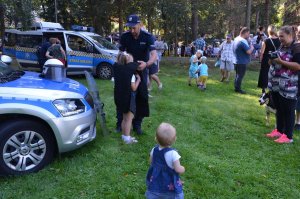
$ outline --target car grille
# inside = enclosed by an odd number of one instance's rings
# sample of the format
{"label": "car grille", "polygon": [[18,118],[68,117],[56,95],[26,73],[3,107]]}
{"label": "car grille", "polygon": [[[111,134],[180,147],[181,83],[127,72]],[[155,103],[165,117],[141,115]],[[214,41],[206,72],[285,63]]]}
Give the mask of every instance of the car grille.
{"label": "car grille", "polygon": [[1,74],[0,77],[0,83],[4,83],[16,80],[17,79],[18,79],[26,73],[22,71],[12,71],[10,74],[4,75]]}

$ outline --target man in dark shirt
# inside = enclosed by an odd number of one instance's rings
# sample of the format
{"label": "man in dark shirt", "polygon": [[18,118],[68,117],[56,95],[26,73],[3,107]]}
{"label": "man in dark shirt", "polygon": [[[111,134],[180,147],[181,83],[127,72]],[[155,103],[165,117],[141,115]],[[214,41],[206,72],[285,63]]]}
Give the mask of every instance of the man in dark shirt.
{"label": "man in dark shirt", "polygon": [[[148,72],[147,68],[151,66],[157,60],[157,56],[154,44],[154,37],[149,33],[142,29],[139,17],[135,14],[128,16],[126,26],[129,27],[129,31],[126,32],[121,35],[119,51],[125,51],[133,56],[135,62],[140,63],[137,69],[141,77],[141,83],[138,88],[137,92],[136,101],[136,113],[135,117],[133,121],[133,130],[137,132],[137,134],[142,134],[141,126],[143,118],[149,116],[148,92],[147,87],[148,76]],[[117,110],[117,131],[121,131],[122,114],[121,112]]]}
{"label": "man in dark shirt", "polygon": [[46,53],[48,49],[51,45],[51,43],[50,42],[46,40],[39,49],[38,52],[38,59],[41,72],[43,70],[43,66],[47,59],[46,54]]}

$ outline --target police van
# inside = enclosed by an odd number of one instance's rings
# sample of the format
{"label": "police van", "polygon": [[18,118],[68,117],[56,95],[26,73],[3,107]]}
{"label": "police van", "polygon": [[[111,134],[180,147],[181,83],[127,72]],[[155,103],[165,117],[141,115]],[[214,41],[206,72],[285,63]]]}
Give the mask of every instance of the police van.
{"label": "police van", "polygon": [[38,30],[29,31],[5,30],[5,33],[3,47],[3,54],[9,55],[15,57],[22,68],[29,70],[41,70],[42,66],[40,60],[44,56],[40,54],[41,46],[52,37],[58,38],[61,42],[61,45],[66,52],[67,60],[67,74],[71,75],[74,74],[82,74],[86,70],[91,72],[98,77],[104,79],[110,79],[113,75],[113,71],[112,66],[117,58],[118,51],[117,47],[109,42],[104,37],[92,32],[87,32],[94,29],[81,26],[73,26],[73,31],[62,30],[58,28],[34,28]]}
{"label": "police van", "polygon": [[56,154],[74,150],[95,139],[96,135],[96,112],[93,98],[87,88],[78,82],[65,77],[63,72],[64,66],[59,60],[51,59],[45,63],[43,73],[41,74],[35,72],[15,70],[5,63],[9,63],[13,60],[6,55],[2,55],[0,63],[0,175],[19,175],[38,171],[51,162]]}

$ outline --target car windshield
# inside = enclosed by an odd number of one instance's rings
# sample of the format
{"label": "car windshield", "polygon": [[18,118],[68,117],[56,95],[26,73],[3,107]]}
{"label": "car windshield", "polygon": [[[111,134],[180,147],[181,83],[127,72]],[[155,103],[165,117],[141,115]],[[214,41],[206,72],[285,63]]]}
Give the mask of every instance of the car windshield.
{"label": "car windshield", "polygon": [[11,74],[14,70],[9,66],[3,62],[1,60],[0,62],[0,76],[1,78],[6,77],[6,76]]}
{"label": "car windshield", "polygon": [[113,50],[118,50],[118,48],[113,44],[108,41],[104,38],[100,36],[90,36],[92,39],[96,44],[99,48]]}

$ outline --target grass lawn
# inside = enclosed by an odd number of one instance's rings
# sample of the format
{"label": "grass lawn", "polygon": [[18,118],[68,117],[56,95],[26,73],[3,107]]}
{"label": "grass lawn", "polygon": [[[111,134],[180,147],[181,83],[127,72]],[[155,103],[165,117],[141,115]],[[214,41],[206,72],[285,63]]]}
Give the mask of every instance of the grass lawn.
{"label": "grass lawn", "polygon": [[125,145],[121,142],[120,134],[114,133],[115,123],[115,106],[113,100],[113,89],[111,81],[97,80],[101,97],[104,102],[108,128],[111,132],[109,136],[103,137],[98,122],[98,135],[96,140],[75,151],[63,154],[50,165],[38,173],[17,177],[0,178],[0,199],[34,199],[38,198],[61,199],[68,198],[72,199],[89,198],[144,198],[145,187],[145,177],[148,167],[148,155],[151,149],[155,144],[154,137],[157,126],[163,121],[172,123],[177,128],[177,140],[174,146],[182,156],[181,161],[186,170],[183,175],[185,199],[202,198],[282,198],[300,198],[300,143],[299,132],[295,132],[293,144],[285,145],[276,144],[271,140],[267,139],[264,134],[272,130],[275,122],[273,114],[270,127],[265,126],[265,112],[258,102],[260,90],[256,88],[258,76],[258,63],[252,63],[251,69],[247,71],[242,87],[247,91],[246,95],[236,94],[233,90],[233,75],[229,84],[219,82],[219,70],[213,67],[213,62],[209,63],[209,78],[206,91],[202,92],[194,86],[190,87],[187,84],[187,63],[168,62],[162,63],[160,77],[164,86],[163,91],[158,91],[156,85],[151,93],[154,97],[150,99],[151,117],[145,119],[143,123],[143,129],[146,133],[138,138],[139,142],[134,145]]}

